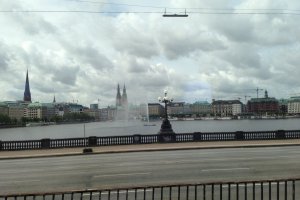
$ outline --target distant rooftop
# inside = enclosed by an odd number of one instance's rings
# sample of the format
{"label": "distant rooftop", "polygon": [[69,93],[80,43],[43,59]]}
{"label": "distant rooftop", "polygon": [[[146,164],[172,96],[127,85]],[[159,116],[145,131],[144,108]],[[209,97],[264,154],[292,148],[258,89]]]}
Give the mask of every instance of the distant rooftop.
{"label": "distant rooftop", "polygon": [[197,101],[193,104],[202,105],[208,105],[211,104],[207,101]]}
{"label": "distant rooftop", "polygon": [[273,97],[270,98],[270,97],[266,98],[250,98],[252,99],[248,101],[252,102],[278,102],[278,100]]}

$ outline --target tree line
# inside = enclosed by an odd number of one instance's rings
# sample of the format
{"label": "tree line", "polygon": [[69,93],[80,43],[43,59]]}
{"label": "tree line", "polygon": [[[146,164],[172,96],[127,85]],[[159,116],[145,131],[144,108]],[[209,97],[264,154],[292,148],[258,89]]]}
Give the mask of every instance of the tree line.
{"label": "tree line", "polygon": [[47,122],[58,122],[56,123],[65,122],[82,122],[93,121],[96,119],[86,113],[65,113],[63,117],[61,116],[54,116],[50,118],[45,118],[39,119],[41,118],[35,118],[31,119],[31,118],[22,117],[21,120],[18,121],[16,118],[12,118],[7,115],[3,114],[0,114],[0,126],[4,126],[11,125],[13,126],[18,125],[23,126],[21,125],[26,125],[26,123],[31,122],[38,122],[42,121]]}

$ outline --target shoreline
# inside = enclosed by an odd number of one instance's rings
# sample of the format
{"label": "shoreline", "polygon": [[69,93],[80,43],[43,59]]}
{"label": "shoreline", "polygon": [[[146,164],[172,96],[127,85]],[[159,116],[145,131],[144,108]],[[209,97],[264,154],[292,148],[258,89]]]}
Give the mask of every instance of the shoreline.
{"label": "shoreline", "polygon": [[[276,120],[281,120],[296,119],[300,119],[300,116],[295,116],[275,117],[256,117],[252,116],[252,118],[243,118],[217,117],[202,117],[204,118],[199,117],[195,117],[177,118],[179,117],[170,118],[169,121],[183,121],[181,122],[190,121],[238,121],[249,120],[253,121]],[[1,129],[20,128],[31,127],[46,126],[61,125],[76,124],[95,123],[118,122],[118,120],[115,120],[111,121],[87,121],[77,122],[79,121],[71,122],[45,122],[50,124],[33,126],[21,125],[0,125],[0,131]],[[150,120],[150,122],[160,122],[163,120],[159,119],[161,120]],[[29,122],[26,124],[31,124],[29,123],[35,124],[40,122]],[[140,121],[138,120],[127,120],[130,121]],[[143,121],[141,120],[141,122],[145,122]]]}

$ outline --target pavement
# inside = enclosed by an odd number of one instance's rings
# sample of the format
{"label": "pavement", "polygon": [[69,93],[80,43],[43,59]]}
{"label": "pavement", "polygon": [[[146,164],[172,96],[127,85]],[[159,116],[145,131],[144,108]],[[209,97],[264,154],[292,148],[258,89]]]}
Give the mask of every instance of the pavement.
{"label": "pavement", "polygon": [[266,147],[289,146],[300,146],[300,139],[288,139],[286,140],[270,140],[248,141],[235,141],[201,142],[173,143],[157,144],[146,144],[124,145],[107,146],[91,147],[87,147],[92,149],[93,153],[83,153],[84,148],[81,147],[75,148],[45,149],[32,150],[10,151],[0,151],[0,160],[9,159],[35,158],[47,157],[68,156],[84,155],[97,154],[120,153],[138,152],[157,151],[183,150],[200,149],[205,149],[228,148],[243,148]]}

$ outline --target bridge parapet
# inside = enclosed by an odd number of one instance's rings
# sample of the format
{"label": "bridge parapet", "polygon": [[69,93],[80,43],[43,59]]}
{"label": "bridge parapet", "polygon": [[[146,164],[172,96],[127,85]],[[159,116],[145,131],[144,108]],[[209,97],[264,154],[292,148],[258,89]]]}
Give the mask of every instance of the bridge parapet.
{"label": "bridge parapet", "polygon": [[11,141],[0,141],[0,151],[28,150],[31,149],[50,149],[59,148],[82,147],[93,147],[100,146],[119,145],[142,144],[165,143],[199,142],[218,141],[240,141],[263,140],[273,140],[296,139],[300,139],[300,130],[278,130],[276,131],[247,131],[225,132],[201,132],[187,133],[165,134],[161,134],[145,135],[139,134],[123,136],[109,136],[103,137],[91,136],[87,138],[75,138],[53,139],[46,138],[39,140]]}

